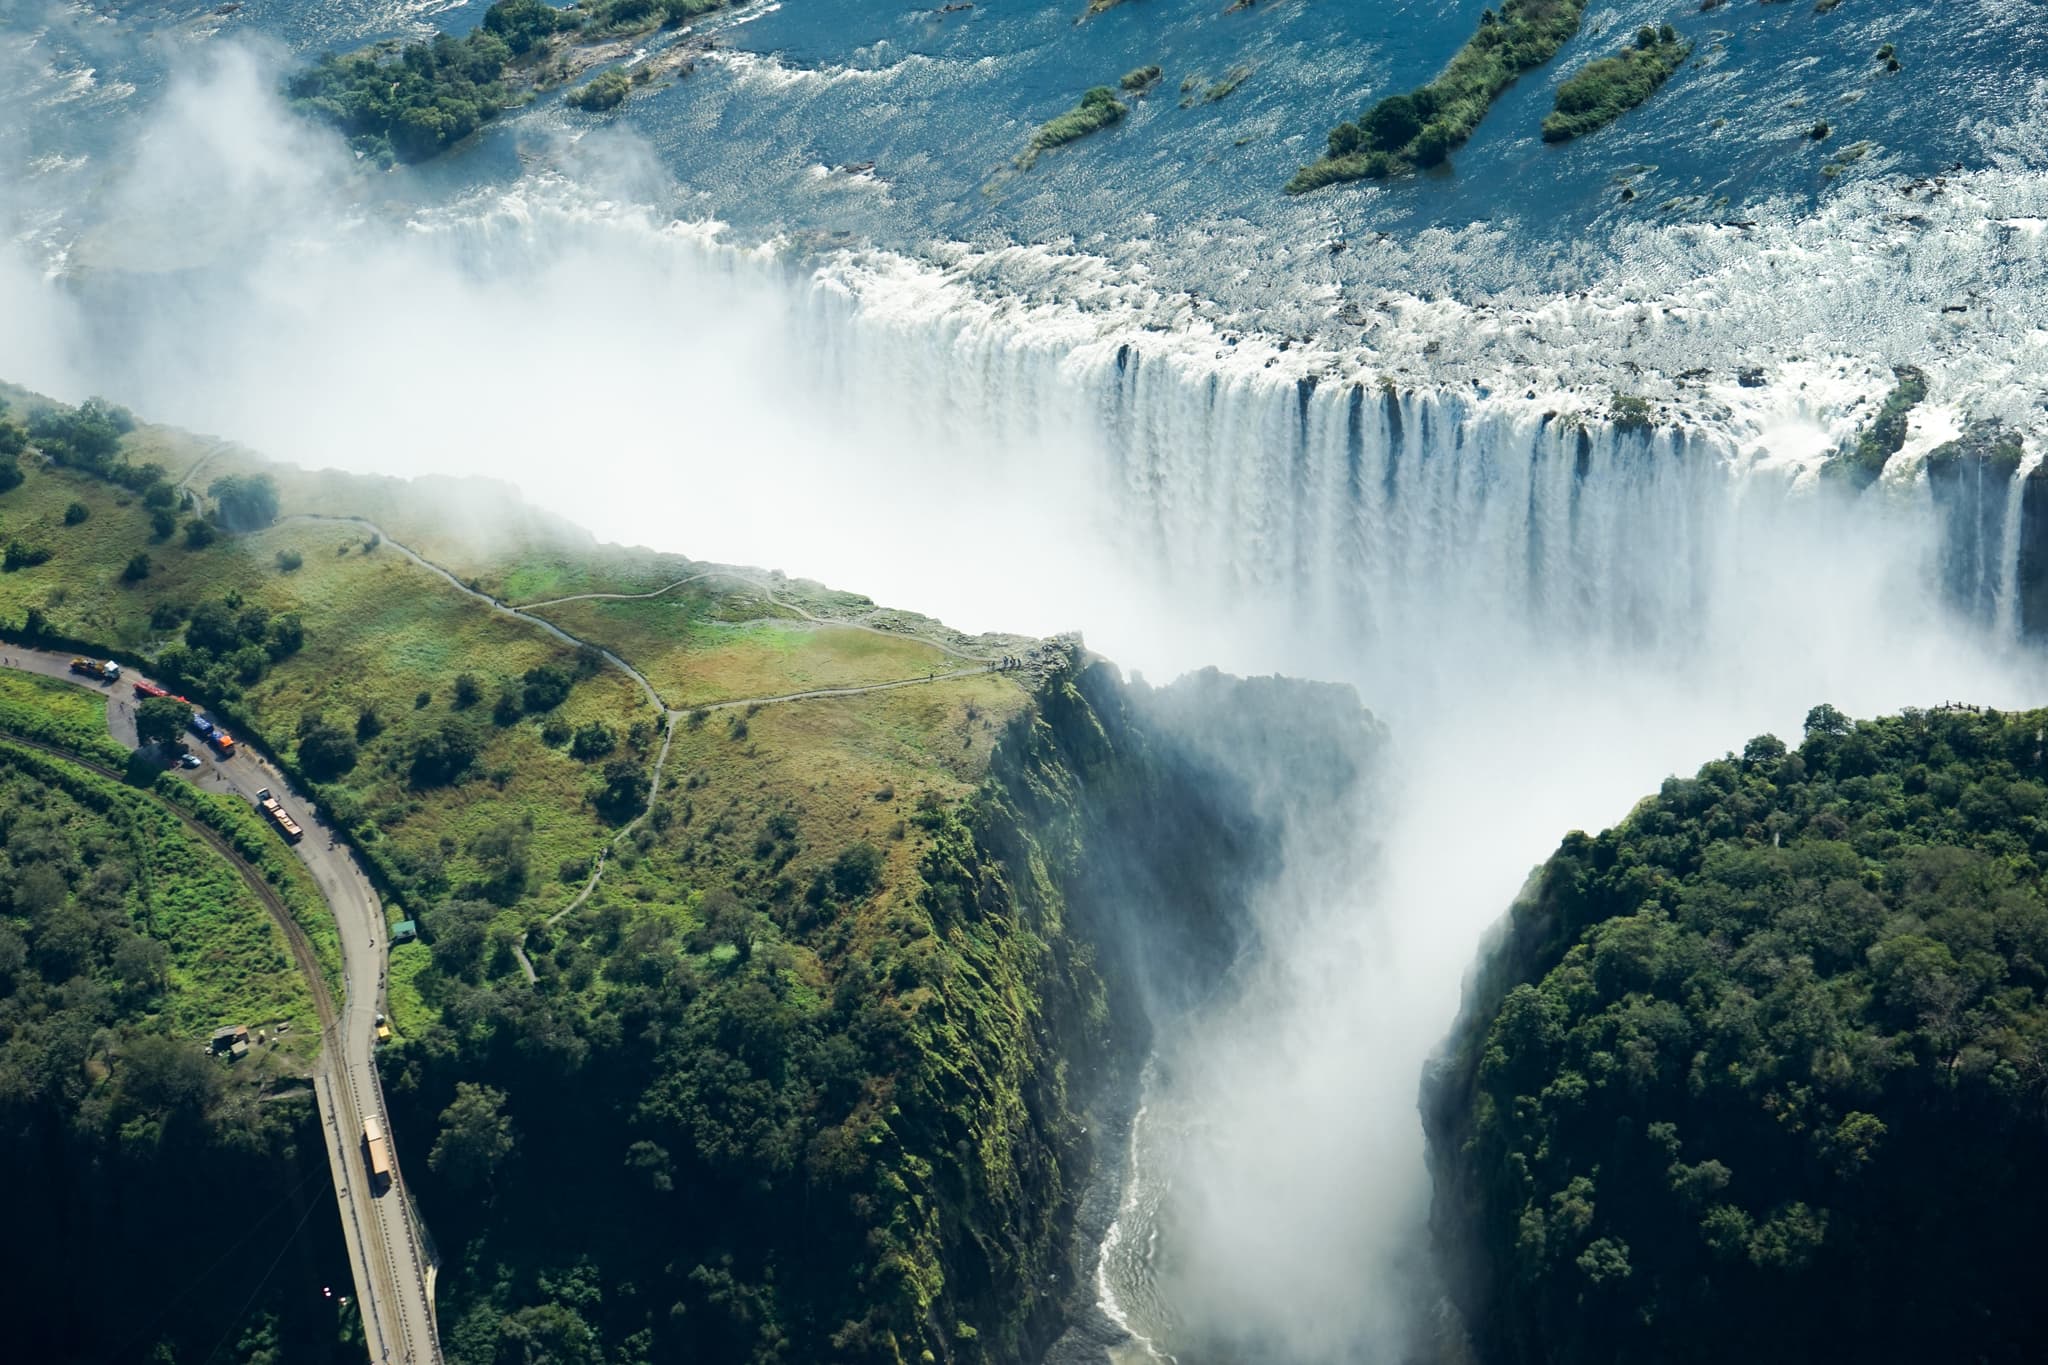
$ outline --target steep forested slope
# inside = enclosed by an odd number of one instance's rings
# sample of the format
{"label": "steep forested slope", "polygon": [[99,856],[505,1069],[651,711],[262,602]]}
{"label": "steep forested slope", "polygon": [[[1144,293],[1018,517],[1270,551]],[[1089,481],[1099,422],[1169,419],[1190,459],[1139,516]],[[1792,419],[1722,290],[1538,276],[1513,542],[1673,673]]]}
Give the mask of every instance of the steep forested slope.
{"label": "steep forested slope", "polygon": [[[444,933],[433,948],[443,1022],[402,1053],[395,1076],[404,1132],[491,1130],[494,1162],[416,1161],[443,1243],[466,1263],[443,1308],[454,1358],[485,1362],[512,1342],[546,1340],[559,1359],[706,1360],[1036,1360],[1093,1282],[1073,1228],[1074,1205],[1091,1165],[1088,1106],[1112,1100],[1141,1042],[1134,945],[1193,978],[1226,960],[1240,929],[1233,910],[1276,858],[1278,825],[1244,772],[1181,740],[1168,718],[1189,709],[1250,731],[1264,721],[1279,762],[1290,740],[1322,757],[1309,780],[1357,781],[1376,736],[1349,690],[1195,679],[1196,698],[1124,687],[1108,667],[1064,654],[1000,737],[985,780],[963,801],[919,798],[894,835],[913,856],[883,865],[861,844],[823,861],[807,889],[758,868],[810,825],[800,806],[735,829],[738,859],[689,829],[679,799],[641,851],[648,864],[685,858],[694,888],[680,905],[579,912],[548,932],[539,987],[478,961],[475,942]],[[470,1125],[465,1098],[494,1116]]]}
{"label": "steep forested slope", "polygon": [[1821,706],[1796,751],[1767,736],[1665,788],[1613,831],[1569,836],[1513,910],[1502,945],[1486,964],[1451,1058],[1425,1091],[1439,1185],[1438,1231],[1453,1253],[1467,1319],[1487,1360],[2029,1360],[2048,1350],[2048,1318],[2039,1289],[2039,1234],[2048,1210],[2048,786],[2048,713],[1917,712],[1858,725]]}
{"label": "steep forested slope", "polygon": [[[344,1336],[350,1318],[320,1285],[349,1288],[325,1153],[299,1055],[266,1045],[234,1065],[205,1054],[200,1039],[221,1021],[272,1029],[280,1016],[298,1017],[305,1042],[314,1042],[306,990],[263,911],[226,863],[142,795],[49,756],[0,739],[0,1168],[7,1172],[7,1236],[0,1239],[0,1284],[5,1284],[11,1357],[38,1360],[344,1360],[361,1354]],[[11,698],[10,720],[36,700]]]}

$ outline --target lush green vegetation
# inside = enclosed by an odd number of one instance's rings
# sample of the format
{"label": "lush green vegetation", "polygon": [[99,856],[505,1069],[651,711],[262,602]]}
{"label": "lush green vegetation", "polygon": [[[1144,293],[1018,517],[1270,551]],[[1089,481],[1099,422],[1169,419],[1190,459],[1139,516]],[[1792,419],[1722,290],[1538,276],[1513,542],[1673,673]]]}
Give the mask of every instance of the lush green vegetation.
{"label": "lush green vegetation", "polygon": [[[297,109],[339,127],[359,152],[385,163],[422,161],[449,149],[507,108],[523,101],[543,80],[565,74],[565,68],[545,62],[563,42],[589,43],[672,26],[725,7],[729,0],[585,0],[564,9],[536,0],[497,0],[478,27],[460,39],[444,33],[417,44],[386,43],[348,55],[327,54],[286,81],[286,93]],[[623,76],[607,72],[571,100],[608,97]],[[579,108],[610,108],[625,97],[621,87],[607,105],[577,104]]]}
{"label": "lush green vegetation", "polygon": [[[356,530],[305,523],[278,523],[194,549],[179,540],[151,547],[147,574],[134,580],[125,569],[151,537],[150,511],[131,486],[207,459],[210,483],[268,475],[281,500],[299,486],[287,471],[239,465],[152,428],[121,436],[99,472],[27,465],[25,483],[0,498],[7,533],[57,552],[48,562],[0,576],[0,630],[63,647],[124,651],[226,717],[233,732],[260,740],[306,780],[323,809],[354,833],[389,894],[423,911],[441,898],[488,886],[516,912],[555,908],[567,895],[542,875],[513,875],[521,860],[484,856],[483,835],[508,824],[525,835],[525,870],[592,856],[616,825],[605,773],[544,742],[542,726],[557,716],[573,728],[602,721],[642,765],[657,736],[652,715],[629,679],[526,625],[496,614]],[[455,679],[469,674],[485,704],[459,708]],[[75,500],[93,509],[89,521],[63,529],[63,510]],[[365,709],[383,719],[374,733],[355,728]],[[297,556],[299,570],[278,574],[279,555]]]}
{"label": "lush green vegetation", "polygon": [[1425,1105],[1438,1172],[1439,1232],[1467,1258],[1459,1284],[1482,1358],[1533,1361],[2029,1360],[2048,1347],[2035,1250],[2048,1205],[2048,880],[2048,713],[1920,712],[1863,724],[1817,706],[1796,750],[1767,735],[1663,789],[1608,833],[1569,835],[1517,904]]}
{"label": "lush green vegetation", "polygon": [[[439,1022],[391,1054],[400,1133],[428,1156],[423,1198],[441,1239],[474,1273],[442,1283],[451,1359],[489,1362],[532,1333],[580,1343],[578,1359],[782,1361],[1035,1360],[1092,1277],[1067,1235],[1087,1159],[1083,1111],[1136,1052],[1123,967],[1103,918],[1135,904],[1172,907],[1166,941],[1209,939],[1208,971],[1227,960],[1229,905],[1273,845],[1246,787],[1171,746],[1155,729],[1156,707],[1124,691],[1106,668],[1067,662],[1022,710],[1014,682],[998,677],[858,699],[762,709],[745,725],[707,722],[677,735],[679,777],[588,907],[526,938],[539,983],[528,986],[488,905],[443,906],[415,991],[439,1007]],[[1261,717],[1250,686],[1220,683],[1211,703]],[[1346,749],[1336,728],[1294,736],[1320,752]],[[562,1204],[585,1210],[573,1247],[558,1235]],[[552,1191],[545,1206],[516,1193],[539,1179]]]}
{"label": "lush green vegetation", "polygon": [[1120,80],[1119,85],[1124,92],[1142,93],[1148,90],[1162,78],[1162,69],[1156,65],[1149,65],[1126,73]]}
{"label": "lush green vegetation", "polygon": [[[0,1239],[0,1276],[9,1287],[11,1350],[37,1360],[198,1360],[230,1348],[224,1359],[346,1360],[362,1353],[347,1337],[354,1323],[319,1288],[350,1283],[311,1094],[294,1079],[316,1039],[309,996],[264,910],[230,866],[148,797],[62,761],[0,741],[0,1160],[9,1174],[9,1221],[23,1234]],[[8,719],[48,735],[81,726],[83,691],[17,677],[5,680]],[[291,1023],[282,1046],[265,1044],[234,1066],[204,1054],[202,1039],[223,1020],[271,1030],[280,1019]],[[31,717],[47,701],[47,725]]]}
{"label": "lush green vegetation", "polygon": [[[1160,980],[1192,990],[1232,957],[1231,913],[1277,848],[1276,813],[1251,799],[1254,786],[1168,738],[1167,713],[1253,727],[1233,747],[1282,757],[1311,800],[1327,790],[1301,758],[1349,752],[1361,719],[1353,695],[1323,696],[1296,722],[1278,681],[1129,691],[1071,649],[1048,654],[1040,672],[990,672],[860,696],[712,710],[707,703],[946,672],[965,653],[1026,652],[1030,642],[975,639],[812,583],[601,546],[481,489],[290,471],[143,426],[118,438],[107,469],[161,463],[186,483],[270,473],[285,520],[195,549],[162,544],[145,579],[123,583],[122,564],[151,533],[150,513],[120,479],[30,463],[0,515],[57,557],[0,579],[0,623],[148,657],[264,740],[350,829],[424,934],[392,955],[387,1089],[403,1163],[446,1259],[437,1301],[451,1361],[1034,1361],[1093,1287],[1091,1264],[1070,1236],[1094,1118],[1143,1049],[1134,974],[1171,960]],[[535,607],[550,620],[633,661],[682,715],[670,734],[618,671],[466,596],[405,560],[370,527],[295,520],[312,511],[369,517],[480,589],[523,603],[590,591],[659,594]],[[1173,948],[1135,961],[1106,924],[1138,905],[1168,915],[1149,942]],[[666,742],[665,784],[642,819],[611,838],[647,801],[647,768]],[[91,515],[59,536],[52,529],[74,499]]]}
{"label": "lush green vegetation", "polygon": [[1690,42],[1681,40],[1670,24],[1659,29],[1639,28],[1633,43],[1613,55],[1591,61],[1559,86],[1553,112],[1542,121],[1542,137],[1547,142],[1561,142],[1593,132],[1646,101],[1683,63],[1693,50]]}
{"label": "lush green vegetation", "polygon": [[1832,458],[1822,469],[1828,477],[1841,480],[1860,490],[1875,482],[1881,475],[1886,465],[1905,445],[1911,412],[1927,397],[1926,375],[1916,367],[1902,365],[1894,368],[1895,384],[1871,422],[1859,433],[1854,446]]}
{"label": "lush green vegetation", "polygon": [[1044,151],[1061,146],[1116,124],[1128,115],[1128,108],[1110,87],[1100,86],[1089,89],[1075,108],[1041,125],[1034,133],[1026,150],[1015,159],[1019,169],[1028,169]]}
{"label": "lush green vegetation", "polygon": [[565,103],[576,109],[589,112],[610,110],[623,103],[631,89],[631,80],[622,72],[613,68],[602,73],[591,81],[565,95]]}
{"label": "lush green vegetation", "polygon": [[1578,30],[1586,0],[1505,0],[1498,12],[1487,8],[1476,32],[1434,81],[1411,92],[1385,97],[1356,123],[1344,122],[1329,132],[1327,155],[1298,171],[1286,188],[1299,195],[1338,182],[1389,176],[1442,163],[1451,150],[1468,139],[1496,98],[1524,73],[1548,62]]}
{"label": "lush green vegetation", "polygon": [[313,66],[288,78],[285,91],[297,109],[337,126],[357,150],[381,162],[415,162],[431,158],[465,138],[515,101],[503,78],[512,49],[486,24],[460,39],[439,33],[433,40],[398,47],[386,45],[343,56],[326,54]]}

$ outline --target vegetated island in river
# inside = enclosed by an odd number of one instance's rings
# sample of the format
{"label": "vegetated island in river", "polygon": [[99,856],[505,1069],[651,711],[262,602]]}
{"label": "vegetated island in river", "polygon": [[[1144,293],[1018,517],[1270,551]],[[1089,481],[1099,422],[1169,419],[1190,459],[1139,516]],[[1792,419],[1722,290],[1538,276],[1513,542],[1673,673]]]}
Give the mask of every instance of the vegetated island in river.
{"label": "vegetated island in river", "polygon": [[[0,516],[21,563],[0,576],[0,637],[146,668],[277,762],[361,856],[393,919],[414,919],[420,940],[390,947],[384,1075],[399,1166],[443,1255],[435,1308],[449,1365],[525,1360],[1036,1364],[1068,1325],[1094,1312],[1096,1255],[1083,1195],[1123,1159],[1115,1139],[1149,1043],[1146,1002],[1215,990],[1251,932],[1245,906],[1278,873],[1287,830],[1343,838],[1381,737],[1351,689],[1205,673],[1161,689],[1127,682],[1074,641],[974,635],[781,574],[601,544],[482,480],[381,479],[291,468],[142,422],[103,402],[66,407],[0,386]],[[0,1152],[41,1180],[21,1201],[43,1233],[0,1259],[27,1286],[10,1327],[36,1360],[116,1359],[130,1334],[196,1361],[240,1308],[276,1309],[283,1356],[326,1365],[319,1296],[183,1295],[156,1283],[164,1252],[199,1265],[311,1178],[319,1195],[260,1229],[255,1247],[304,1219],[343,1264],[312,1107],[215,1105],[200,1045],[220,1014],[291,1018],[292,1002],[243,1001],[259,982],[246,957],[211,955],[212,938],[170,942],[168,963],[148,942],[189,922],[183,894],[159,866],[152,889],[93,850],[154,828],[87,830],[42,796],[0,749]],[[200,909],[221,936],[270,932],[221,886]],[[89,713],[68,727],[104,741],[106,698],[55,686],[38,691]],[[183,953],[239,995],[205,1005],[179,977]],[[107,1297],[93,1269],[105,1262],[148,1291]],[[0,669],[0,731],[19,731],[24,711]],[[118,1223],[151,1234],[111,1253],[91,1243]],[[251,844],[291,864],[279,840],[257,827]]]}
{"label": "vegetated island in river", "polygon": [[1609,832],[1571,835],[1531,880],[1476,977],[1447,1062],[1424,1085],[1439,1246],[1453,1253],[1447,1276],[1481,1360],[1617,1362],[2040,1360],[2048,1350],[2048,1308],[2039,1291],[2039,1238],[2048,1200],[2048,710],[2007,714],[1954,706],[1857,724],[1825,704],[1810,711],[1796,749],[1769,735],[1664,786]]}
{"label": "vegetated island in river", "polygon": [[1493,103],[1520,75],[1549,61],[1578,30],[1586,0],[1506,0],[1499,11],[1485,10],[1479,28],[1434,81],[1413,91],[1384,98],[1357,123],[1343,122],[1329,132],[1327,155],[1298,170],[1285,189],[1299,195],[1334,183],[1382,178],[1443,163],[1452,149],[1466,141]]}
{"label": "vegetated island in river", "polygon": [[[1014,163],[1019,170],[1029,169],[1043,152],[1072,142],[1113,125],[1127,116],[1129,109],[1108,86],[1098,86],[1087,91],[1076,107],[1040,126],[1034,133],[1025,151],[1019,154]],[[1134,72],[1124,77],[1126,81],[1144,73]]]}
{"label": "vegetated island in river", "polygon": [[1613,55],[1593,60],[1561,84],[1557,92],[1553,112],[1542,121],[1542,137],[1545,142],[1562,142],[1594,132],[1647,100],[1688,58],[1693,48],[1667,23],[1656,29],[1646,25],[1638,30],[1632,43]]}
{"label": "vegetated island in river", "polygon": [[[289,77],[284,90],[294,107],[339,128],[358,152],[382,164],[422,162],[450,148],[502,112],[531,100],[539,91],[568,82],[593,67],[626,55],[631,40],[731,6],[731,0],[583,0],[563,10],[538,0],[496,0],[476,29],[459,39],[445,33],[411,45],[388,41],[348,55],[327,54],[311,67]],[[639,64],[632,77],[637,84],[668,70],[686,71],[692,46],[680,44]]]}

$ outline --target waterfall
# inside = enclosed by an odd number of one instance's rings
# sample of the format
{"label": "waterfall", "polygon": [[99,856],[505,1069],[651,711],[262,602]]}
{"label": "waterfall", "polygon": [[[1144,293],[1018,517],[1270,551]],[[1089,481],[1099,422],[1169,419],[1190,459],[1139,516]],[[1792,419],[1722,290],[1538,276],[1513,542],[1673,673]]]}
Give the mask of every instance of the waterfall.
{"label": "waterfall", "polygon": [[1087,452],[1088,502],[1122,556],[1172,593],[1251,613],[1344,657],[1433,638],[1455,623],[1488,638],[1567,637],[1614,649],[1661,654],[1732,636],[1759,597],[1817,571],[1810,547],[1838,544],[1862,587],[1909,594],[1968,579],[1961,613],[2006,641],[2019,637],[2020,480],[1967,500],[1978,509],[1995,497],[2003,516],[1943,514],[1927,478],[1898,479],[1859,499],[1817,477],[1818,466],[1857,429],[1854,404],[1783,388],[1743,398],[1769,410],[1617,424],[1600,401],[1569,390],[1496,394],[1478,386],[1407,388],[1282,343],[1121,325],[1076,308],[984,308],[928,280],[896,276],[855,289],[830,276],[800,321],[819,381],[852,406],[918,395],[925,441],[959,460],[1013,460],[1015,477],[1030,478],[1037,451]]}

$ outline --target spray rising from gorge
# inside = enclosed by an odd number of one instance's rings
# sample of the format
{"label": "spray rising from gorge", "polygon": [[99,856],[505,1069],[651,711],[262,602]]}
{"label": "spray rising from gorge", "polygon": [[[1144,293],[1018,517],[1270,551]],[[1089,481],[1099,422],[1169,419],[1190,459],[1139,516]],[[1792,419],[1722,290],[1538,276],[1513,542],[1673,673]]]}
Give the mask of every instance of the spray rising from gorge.
{"label": "spray rising from gorge", "polygon": [[[15,374],[74,396],[100,389],[172,422],[234,434],[285,458],[376,472],[494,474],[605,535],[816,574],[970,626],[1079,627],[1107,655],[1156,673],[1203,664],[1344,679],[1391,727],[1390,763],[1353,843],[1290,849],[1290,877],[1253,908],[1256,942],[1220,996],[1161,1027],[1133,1213],[1111,1275],[1138,1327],[1184,1359],[1391,1360],[1430,1321],[1425,1176],[1414,1092],[1481,934],[1565,828],[1608,825],[1664,776],[1769,728],[1788,735],[1816,701],[1863,713],[1963,697],[2000,705],[2040,701],[2038,662],[2021,639],[2025,488],[2042,463],[2041,177],[2014,165],[1912,197],[1909,223],[1866,194],[1756,229],[1645,230],[1583,291],[1489,302],[1428,297],[1426,248],[1388,276],[1405,284],[1298,339],[1245,331],[1242,319],[1057,252],[789,255],[737,248],[643,208],[663,187],[629,142],[584,148],[574,178],[544,177],[393,223],[366,209],[333,147],[281,117],[261,67],[238,57],[173,91],[115,199],[151,236],[87,233],[57,284],[18,262],[4,297],[62,344],[8,357]],[[1968,417],[1998,416],[2027,435],[2022,458],[1957,540],[1917,462]],[[1926,366],[1933,391],[1893,473],[1859,498],[1822,485],[1817,466],[1861,427],[1905,362]],[[1658,405],[1651,430],[1617,427],[1607,410],[1617,388]],[[1947,565],[1974,565],[1964,606]]]}

